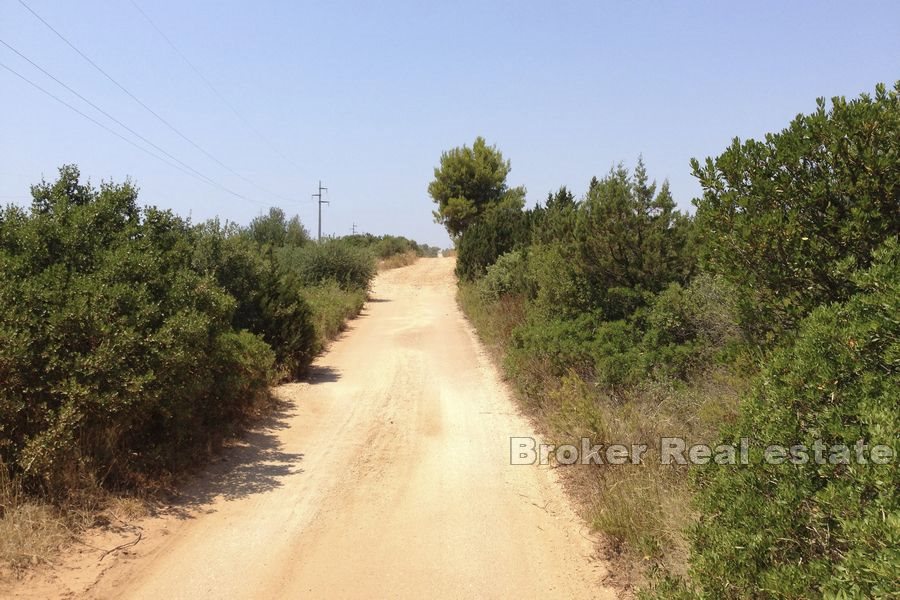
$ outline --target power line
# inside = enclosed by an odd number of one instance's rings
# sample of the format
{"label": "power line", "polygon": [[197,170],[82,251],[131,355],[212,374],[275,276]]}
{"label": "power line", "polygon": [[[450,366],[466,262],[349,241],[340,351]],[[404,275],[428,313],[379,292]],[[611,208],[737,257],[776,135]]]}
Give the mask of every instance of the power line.
{"label": "power line", "polygon": [[[0,67],[8,71],[17,77],[91,122],[145,153],[170,166],[192,177],[198,178],[192,173],[184,169],[178,165],[155,153],[140,145],[85,113],[76,107],[55,95],[8,66],[0,62]],[[220,189],[241,199],[259,204],[263,204],[235,192],[211,180],[199,179],[202,181]]]}
{"label": "power line", "polygon": [[289,165],[294,168],[302,168],[289,158],[272,143],[266,136],[238,111],[234,105],[216,88],[202,72],[175,44],[148,15],[135,0],[131,0],[131,3],[155,31],[198,77],[240,121],[260,139],[273,153],[277,155]]}
{"label": "power line", "polygon": [[[0,43],[64,88],[111,120],[147,144],[210,184],[227,190],[226,188],[171,154],[164,149],[131,128],[62,81],[53,75],[5,41],[0,38]],[[240,197],[240,195],[235,192],[228,191],[233,194]]]}
{"label": "power line", "polygon": [[313,198],[317,198],[318,208],[318,234],[317,241],[321,242],[322,218],[322,204],[329,204],[329,201],[322,199],[322,192],[327,190],[327,188],[322,186],[321,179],[318,185],[318,192],[312,195]]}
{"label": "power line", "polygon": [[221,167],[237,177],[243,180],[264,192],[288,202],[293,201],[263,187],[231,168],[186,135],[142,101],[114,78],[64,36],[47,21],[36,12],[23,0],[18,0],[21,5],[80,56],[117,87],[171,130]]}

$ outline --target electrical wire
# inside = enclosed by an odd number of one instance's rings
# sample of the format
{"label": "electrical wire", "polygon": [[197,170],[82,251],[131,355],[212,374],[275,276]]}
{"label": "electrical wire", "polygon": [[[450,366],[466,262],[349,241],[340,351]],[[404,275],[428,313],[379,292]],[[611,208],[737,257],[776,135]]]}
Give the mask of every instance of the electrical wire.
{"label": "electrical wire", "polygon": [[220,185],[209,177],[184,162],[128,126],[118,119],[62,81],[5,41],[0,38],[0,43],[48,77],[118,125],[150,146],[212,185],[216,186]]}
{"label": "electrical wire", "polygon": [[146,104],[103,69],[28,5],[24,0],[17,0],[21,5],[95,69],[138,104],[180,137],[221,167],[237,177],[266,193],[288,202],[294,201],[261,186],[227,165],[182,132],[176,127]]}
{"label": "electrical wire", "polygon": [[0,68],[4,69],[41,92],[55,100],[94,124],[124,141],[128,144],[187,175],[195,178],[243,200],[262,205],[266,205],[231,190],[211,180],[201,179],[189,171],[163,157],[140,145],[82,111],[26,77],[0,61]]}
{"label": "electrical wire", "polygon": [[150,17],[135,0],[131,0],[131,3],[147,22],[167,44],[228,109],[250,130],[275,154],[279,156],[287,165],[298,169],[302,168],[289,158],[280,150],[257,128],[237,110],[235,106],[216,88],[202,72],[161,29]]}

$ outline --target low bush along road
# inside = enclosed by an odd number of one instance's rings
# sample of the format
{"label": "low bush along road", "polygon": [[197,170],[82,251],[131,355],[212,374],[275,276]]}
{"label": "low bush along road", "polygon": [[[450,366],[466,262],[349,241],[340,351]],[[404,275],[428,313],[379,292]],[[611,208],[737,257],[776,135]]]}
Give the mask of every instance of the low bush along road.
{"label": "low bush along road", "polygon": [[[140,543],[100,560],[92,548],[72,555],[43,582],[34,578],[13,594],[143,598],[408,597],[510,597],[613,598],[613,592],[601,587],[606,567],[592,558],[593,545],[548,467],[509,465],[509,436],[531,435],[529,423],[520,416],[455,301],[454,258],[420,260],[412,266],[382,273],[374,285],[373,298],[345,334],[314,364],[309,382],[279,387],[281,409],[184,490],[184,500],[161,515],[137,523],[142,532]],[[86,540],[96,547],[116,545],[108,539]]]}

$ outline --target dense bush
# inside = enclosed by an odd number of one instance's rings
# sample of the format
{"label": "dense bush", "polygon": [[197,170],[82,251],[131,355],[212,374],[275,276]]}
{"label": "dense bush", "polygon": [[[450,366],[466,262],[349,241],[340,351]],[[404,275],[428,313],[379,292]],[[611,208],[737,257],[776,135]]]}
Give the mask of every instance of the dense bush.
{"label": "dense bush", "polygon": [[516,294],[529,295],[532,285],[527,270],[527,260],[523,251],[513,251],[500,256],[495,263],[488,267],[484,277],[478,282],[479,290],[486,299],[496,301],[505,295]]}
{"label": "dense bush", "polygon": [[333,281],[337,282],[343,289],[367,289],[375,273],[375,262],[371,253],[364,249],[345,243],[340,238],[302,247],[286,247],[276,253],[277,264],[284,270],[294,274],[303,285],[317,285]]}
{"label": "dense bush", "polygon": [[574,369],[583,374],[590,372],[592,360],[592,343],[597,324],[588,314],[576,319],[563,319],[541,320],[531,319],[514,330],[510,343],[510,351],[514,353],[523,353],[528,356],[532,356],[544,361],[557,376],[562,375],[570,369]]}
{"label": "dense bush", "polygon": [[484,274],[485,270],[502,255],[523,246],[528,243],[529,237],[528,215],[522,211],[524,197],[511,194],[507,198],[485,208],[479,218],[471,222],[462,234],[457,245],[457,256],[456,273],[461,279],[472,280]]}
{"label": "dense bush", "polygon": [[666,182],[657,190],[656,183],[650,183],[643,162],[639,161],[633,173],[621,166],[593,184],[579,210],[574,244],[575,258],[582,273],[592,309],[600,309],[607,320],[625,319],[650,298],[649,294],[659,293],[672,282],[685,283],[693,271],[693,260],[687,249],[690,221],[677,211]]}
{"label": "dense bush", "polygon": [[[238,330],[245,329],[259,336],[273,348],[279,368],[288,375],[295,377],[303,373],[317,351],[312,311],[305,300],[303,285],[297,275],[280,267],[273,259],[273,244],[267,242],[262,245],[237,226],[222,227],[214,221],[197,228],[193,263],[196,268],[214,278],[235,300],[236,306],[232,320],[233,327]],[[282,219],[283,231],[271,226],[267,230],[274,239],[291,239],[285,236],[287,225]],[[296,248],[286,241],[285,248]]]}
{"label": "dense bush", "polygon": [[590,303],[590,292],[581,266],[575,258],[575,249],[571,243],[558,241],[534,245],[528,248],[528,276],[534,285],[529,310],[540,319],[562,318],[567,319],[576,319],[582,314],[596,312]]}
{"label": "dense bush", "polygon": [[439,248],[420,243],[402,236],[386,235],[378,236],[367,234],[355,234],[338,238],[342,243],[356,247],[369,249],[376,258],[383,260],[398,255],[412,252],[418,256],[434,257],[438,255]]}
{"label": "dense bush", "polygon": [[[96,486],[131,486],[147,476],[187,464],[235,429],[258,404],[276,377],[301,375],[317,353],[361,307],[374,271],[373,251],[339,240],[312,245],[300,221],[274,208],[245,228],[213,221],[194,227],[169,212],[138,207],[136,190],[130,183],[101,185],[99,190],[80,182],[76,167],[63,167],[58,181],[34,186],[30,211],[11,206],[0,212],[0,471],[27,489],[60,501]],[[420,247],[404,238],[375,238],[385,252]]]}
{"label": "dense bush", "polygon": [[167,212],[137,208],[135,189],[129,184],[103,184],[99,190],[80,183],[78,169],[64,166],[57,181],[33,187],[34,202],[29,212],[10,206],[0,215],[0,382],[0,459],[30,487],[59,498],[88,481],[126,482],[132,471],[171,467],[185,450],[202,447],[221,436],[266,386],[274,358],[268,344],[231,326],[236,302],[212,278],[192,268],[194,233],[187,223]]}
{"label": "dense bush", "polygon": [[643,333],[640,345],[644,358],[646,373],[684,379],[723,360],[727,361],[740,346],[743,339],[738,324],[738,308],[733,288],[721,278],[704,273],[696,277],[685,287],[676,282],[655,296],[648,307],[634,316],[633,320]]}
{"label": "dense bush", "polygon": [[333,280],[320,285],[303,288],[303,297],[309,305],[313,316],[313,325],[316,336],[316,351],[321,350],[327,342],[336,337],[344,328],[346,321],[359,313],[367,297],[366,290],[360,289],[347,290],[342,288]]}
{"label": "dense bush", "polygon": [[[773,356],[758,385],[744,403],[741,420],[723,439],[728,443],[738,443],[740,437],[749,437],[753,451],[749,467],[711,465],[698,471],[700,522],[693,534],[693,580],[706,598],[774,597],[778,598],[835,597],[861,598],[888,597],[896,593],[900,575],[900,467],[895,456],[888,464],[856,464],[856,444],[887,445],[896,451],[900,437],[900,319],[900,246],[893,239],[876,256],[876,265],[853,279],[860,291],[845,303],[820,307],[801,323],[796,342]],[[770,444],[807,446],[809,461],[804,464],[769,465],[760,459],[762,450]],[[852,449],[852,458],[816,464],[812,451],[818,439],[828,447],[842,444]]]}
{"label": "dense bush", "polygon": [[886,239],[900,233],[900,81],[892,91],[879,86],[874,97],[866,95],[850,101],[836,97],[828,111],[822,98],[815,113],[798,116],[785,131],[767,136],[764,141],[735,142],[717,159],[708,158],[703,166],[692,160],[694,173],[704,188],[703,197],[696,201],[698,226],[703,230],[705,267],[728,278],[741,292],[743,325],[760,343],[772,343],[821,303],[845,300],[856,291],[852,273],[869,265],[871,253]]}

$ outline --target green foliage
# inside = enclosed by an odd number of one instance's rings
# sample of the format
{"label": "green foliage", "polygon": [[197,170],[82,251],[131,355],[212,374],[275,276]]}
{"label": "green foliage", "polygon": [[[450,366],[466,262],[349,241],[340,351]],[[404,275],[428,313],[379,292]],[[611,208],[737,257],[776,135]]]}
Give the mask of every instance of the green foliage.
{"label": "green foliage", "polygon": [[734,290],[721,278],[704,273],[694,278],[686,288],[676,282],[654,297],[649,307],[633,319],[643,332],[641,345],[645,366],[645,372],[668,378],[687,379],[698,371],[709,367],[721,359],[730,359],[729,351],[739,349],[741,338]]}
{"label": "green foliage", "polygon": [[346,321],[359,313],[366,299],[366,291],[361,289],[346,290],[342,288],[333,280],[317,286],[303,288],[303,296],[312,311],[317,350],[324,348],[325,344],[336,337],[344,329]]}
{"label": "green foliage", "polygon": [[595,375],[597,382],[609,388],[615,389],[636,384],[645,374],[645,365],[640,347],[640,332],[627,320],[604,321],[597,327],[592,341],[595,364]]}
{"label": "green foliage", "polygon": [[[652,184],[641,161],[632,173],[621,166],[591,181],[586,196],[578,200],[564,187],[534,209],[496,218],[489,209],[472,218],[457,244],[461,302],[484,335],[502,345],[507,373],[537,417],[567,442],[582,434],[653,442],[661,436],[689,435],[713,445],[726,425],[725,443],[750,436],[752,446],[834,444],[898,445],[900,270],[900,81],[891,92],[882,87],[853,101],[836,98],[828,111],[822,99],[815,114],[798,116],[788,128],[761,141],[736,142],[715,160],[691,164],[704,189],[693,220],[677,212],[667,185]],[[691,519],[687,507],[660,510],[659,504],[686,496],[685,469],[599,470],[595,475],[596,526],[662,566],[645,597],[766,598],[859,598],[896,596],[900,573],[900,479],[896,457],[890,465],[823,464],[762,465],[758,450],[750,467],[709,465],[697,473],[699,523],[692,533],[692,578],[677,578],[664,556],[685,546],[682,532]],[[763,366],[765,372],[736,415],[738,393]],[[523,222],[529,234],[516,234]]]}
{"label": "green foliage", "polygon": [[538,205],[532,210],[531,221],[532,231],[531,236],[534,244],[548,244],[556,242],[568,243],[572,241],[576,226],[578,211],[578,205],[573,194],[563,185],[555,194],[550,193],[544,205]]}
{"label": "green foliage", "polygon": [[517,191],[511,191],[500,201],[485,209],[478,219],[472,222],[459,239],[457,246],[457,256],[456,273],[461,279],[472,280],[479,276],[502,255],[528,243],[529,235],[528,215],[523,211],[524,197]]}
{"label": "green foliage", "polygon": [[591,298],[591,305],[600,309],[607,319],[614,320],[628,317],[635,310],[645,304],[647,293],[658,293],[672,282],[685,282],[693,271],[693,259],[686,251],[690,221],[676,210],[666,182],[657,192],[655,183],[650,183],[643,163],[640,159],[633,175],[620,166],[598,182],[593,184],[578,213],[575,247],[577,260]]}
{"label": "green foliage", "polygon": [[510,348],[511,353],[523,354],[544,361],[555,375],[560,376],[572,369],[582,373],[588,372],[591,366],[591,348],[595,324],[590,315],[583,315],[579,318],[570,320],[556,319],[548,321],[532,320],[518,327],[513,333]]}
{"label": "green foliage", "polygon": [[798,116],[788,128],[761,141],[750,140],[742,144],[737,140],[717,159],[708,158],[704,165],[693,159],[692,167],[704,190],[703,198],[696,200],[698,226],[704,231],[702,249],[705,267],[726,277],[741,290],[743,325],[761,344],[776,342],[781,334],[794,328],[799,320],[820,304],[845,300],[857,290],[851,274],[869,264],[873,250],[890,237],[900,236],[900,81],[892,91],[878,85],[874,98],[866,94],[855,100],[834,97],[829,111],[821,98],[815,113]]}
{"label": "green foliage", "polygon": [[375,267],[371,251],[337,241],[313,246],[297,218],[289,219],[277,208],[245,228],[212,221],[195,228],[167,211],[137,207],[137,194],[132,184],[102,184],[99,190],[80,182],[77,167],[62,167],[58,181],[33,186],[33,206],[27,211],[10,205],[0,213],[0,406],[0,466],[30,490],[59,501],[97,485],[134,486],[146,476],[188,464],[232,431],[265,395],[276,374],[301,376],[315,355],[360,308]]}
{"label": "green foliage", "polygon": [[167,212],[136,207],[136,190],[129,184],[103,184],[99,190],[80,182],[77,167],[62,167],[58,181],[33,186],[34,201],[30,213],[10,206],[0,215],[0,381],[0,462],[8,464],[29,486],[59,499],[86,479],[125,482],[133,470],[160,469],[177,463],[179,453],[214,441],[245,410],[266,385],[274,358],[268,346],[253,336],[232,330],[235,301],[210,277],[192,268],[194,233],[186,223]]}
{"label": "green foliage", "polygon": [[[813,459],[814,444],[819,439],[828,447],[841,444],[854,448],[859,440],[871,447],[880,443],[898,449],[900,416],[897,410],[900,382],[900,245],[892,239],[875,255],[873,267],[852,279],[860,291],[844,303],[821,306],[802,322],[794,344],[774,354],[758,385],[744,402],[740,421],[723,439],[730,444],[745,436],[756,450],[748,467],[710,465],[697,473],[701,519],[693,534],[693,580],[708,598],[772,597],[777,598],[836,597],[860,598],[888,597],[896,593],[900,574],[900,467],[896,458],[888,464],[855,464],[856,449],[849,464],[828,460],[829,451],[824,451],[825,465]],[[771,444],[804,445],[811,450],[807,464],[771,465],[760,460],[759,449]]]}
{"label": "green foliage", "polygon": [[294,274],[302,285],[311,286],[335,281],[344,289],[367,290],[375,274],[375,264],[373,256],[368,250],[346,243],[341,238],[301,247],[287,247],[278,251],[276,255],[278,265],[283,269]]}
{"label": "green foliage", "polygon": [[[271,245],[261,245],[237,226],[222,227],[214,221],[197,228],[198,236],[195,245],[193,263],[197,269],[209,275],[235,299],[236,306],[232,320],[233,328],[247,330],[262,337],[274,350],[278,364],[285,373],[293,377],[299,376],[307,368],[316,352],[316,344],[312,312],[303,297],[303,285],[297,275],[275,263]],[[297,246],[284,246],[280,251]]]}
{"label": "green foliage", "polygon": [[266,245],[274,247],[295,246],[301,246],[311,241],[309,234],[296,215],[288,220],[282,208],[272,207],[267,214],[254,218],[246,230],[245,235],[260,245]]}
{"label": "green foliage", "polygon": [[590,302],[589,290],[580,265],[574,258],[575,252],[572,245],[561,242],[555,242],[530,246],[528,264],[529,276],[534,283],[533,297],[530,306],[531,312],[541,319],[561,318],[574,319],[582,314],[594,312]]}
{"label": "green foliage", "polygon": [[428,192],[438,207],[434,214],[436,220],[446,226],[449,233],[454,238],[460,235],[490,206],[505,196],[508,190],[506,180],[510,167],[509,162],[504,160],[501,152],[493,146],[488,146],[483,137],[478,137],[471,148],[467,146],[455,148],[443,153],[440,160],[440,166],[434,169],[434,180],[428,185]]}
{"label": "green foliage", "polygon": [[502,255],[487,270],[484,277],[478,283],[479,291],[487,300],[496,301],[506,295],[528,295],[532,287],[528,272],[527,261],[524,252],[516,250]]}
{"label": "green foliage", "polygon": [[400,236],[386,235],[378,236],[367,234],[356,234],[339,238],[342,243],[356,247],[369,249],[376,258],[383,260],[398,255],[413,252],[419,256],[436,257],[440,248],[430,246],[426,244],[420,244],[413,240]]}

